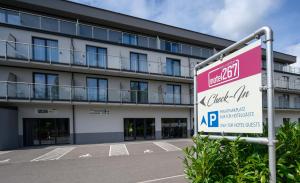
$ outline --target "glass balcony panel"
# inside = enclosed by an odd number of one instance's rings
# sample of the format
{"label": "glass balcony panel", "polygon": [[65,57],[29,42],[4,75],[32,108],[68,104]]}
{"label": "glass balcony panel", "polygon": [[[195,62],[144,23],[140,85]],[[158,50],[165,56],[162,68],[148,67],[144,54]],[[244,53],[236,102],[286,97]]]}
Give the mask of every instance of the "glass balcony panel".
{"label": "glass balcony panel", "polygon": [[149,37],[149,48],[157,49],[157,39],[155,38]]}
{"label": "glass balcony panel", "polygon": [[75,65],[87,66],[86,60],[85,56],[86,57],[85,53],[80,51],[72,51],[71,54],[72,63]]}
{"label": "glass balcony panel", "polygon": [[8,24],[19,25],[21,24],[21,20],[18,12],[14,11],[6,10],[7,22]]}
{"label": "glass balcony panel", "polygon": [[68,100],[68,101],[72,99],[71,96],[71,91],[72,93],[71,88],[70,86],[59,86],[58,91],[59,96],[58,99],[61,100]]}
{"label": "glass balcony panel", "polygon": [[200,57],[202,57],[202,52],[200,47],[192,46],[192,55]]}
{"label": "glass balcony panel", "polygon": [[5,23],[5,10],[1,9],[0,10],[0,21],[1,23]]}
{"label": "glass balcony panel", "polygon": [[103,40],[107,40],[108,36],[108,30],[103,28],[95,27],[94,28],[93,32],[94,34],[94,38],[96,39]]}
{"label": "glass balcony panel", "polygon": [[58,26],[59,28],[58,24],[59,24],[58,20],[51,18],[45,17],[41,17],[41,29],[45,30],[50,31],[58,32],[59,31]]}
{"label": "glass balcony panel", "polygon": [[76,35],[76,23],[67,21],[62,21],[61,19],[60,24],[60,32],[63,33],[72,35]]}
{"label": "glass balcony panel", "polygon": [[40,28],[40,18],[39,16],[23,13],[21,13],[21,24],[24,26],[34,28]]}
{"label": "glass balcony panel", "polygon": [[109,30],[109,41],[115,42],[118,43],[122,43],[122,32],[113,30]]}
{"label": "glass balcony panel", "polygon": [[141,36],[139,34],[138,39],[137,43],[138,41],[138,46],[144,47],[148,47],[148,41],[147,37]]}
{"label": "glass balcony panel", "polygon": [[86,87],[73,87],[73,93],[74,91],[73,96],[73,100],[78,101],[87,101],[87,91]]}
{"label": "glass balcony panel", "polygon": [[92,26],[85,25],[83,24],[79,24],[79,35],[85,37],[92,38]]}
{"label": "glass balcony panel", "polygon": [[0,82],[0,99],[2,99],[6,98],[8,94],[7,91],[8,91],[7,88],[8,86],[7,82]]}
{"label": "glass balcony panel", "polygon": [[28,44],[19,43],[13,42],[6,42],[7,57],[12,58],[22,59],[27,60],[29,57],[30,59],[30,51],[31,51],[29,47],[31,46]]}
{"label": "glass balcony panel", "polygon": [[182,44],[182,53],[184,54],[191,55],[191,46],[186,44]]}

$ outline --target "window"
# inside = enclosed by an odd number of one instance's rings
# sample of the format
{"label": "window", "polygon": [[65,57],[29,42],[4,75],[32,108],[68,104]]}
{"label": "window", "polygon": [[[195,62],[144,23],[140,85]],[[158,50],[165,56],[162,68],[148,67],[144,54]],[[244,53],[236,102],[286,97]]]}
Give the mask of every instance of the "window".
{"label": "window", "polygon": [[182,44],[182,53],[184,54],[191,55],[191,46],[190,45]]}
{"label": "window", "polygon": [[19,13],[14,11],[6,10],[7,15],[6,19],[7,17],[7,23],[16,25],[20,25],[20,21],[21,23]]}
{"label": "window", "polygon": [[179,76],[181,75],[180,72],[181,72],[180,69],[180,60],[168,58],[166,60],[166,74],[169,75],[175,76]]}
{"label": "window", "polygon": [[94,38],[96,39],[103,40],[107,40],[107,29],[100,28],[96,27],[94,27]]}
{"label": "window", "polygon": [[155,38],[149,37],[149,48],[157,49],[157,39]]}
{"label": "window", "polygon": [[86,46],[86,50],[87,58],[86,56],[87,61],[87,65],[92,67],[96,67],[105,68],[107,67],[107,49],[105,48],[90,46]]}
{"label": "window", "polygon": [[60,21],[60,32],[63,33],[67,34],[76,35],[76,24],[74,22],[64,21]]}
{"label": "window", "polygon": [[33,48],[32,46],[33,52],[33,59],[38,61],[42,61],[57,62],[59,61],[58,47],[58,42],[57,40],[53,40],[41,38],[33,38]]}
{"label": "window", "polygon": [[40,28],[40,21],[39,17],[34,15],[22,13],[21,16],[21,24],[24,26],[35,28]]}
{"label": "window", "polygon": [[59,97],[59,87],[58,89],[59,82],[58,75],[56,74],[35,73],[34,74],[33,72],[34,92],[34,98],[37,99],[58,99]]}
{"label": "window", "polygon": [[135,81],[131,81],[130,85],[131,91],[131,102],[136,103],[148,103],[148,83],[146,82]]}
{"label": "window", "polygon": [[123,33],[123,43],[126,44],[133,45],[137,45],[137,36],[133,34],[125,33]]}
{"label": "window", "polygon": [[148,71],[147,56],[146,54],[132,53],[130,53],[130,69],[131,71],[142,72],[146,72]]}
{"label": "window", "polygon": [[185,118],[162,118],[161,121],[162,134],[162,138],[183,138],[187,137],[187,119]]}
{"label": "window", "polygon": [[200,57],[202,56],[201,48],[200,47],[192,46],[192,55]]}
{"label": "window", "polygon": [[290,122],[290,118],[283,118],[283,124],[285,124],[285,125],[289,123]]}
{"label": "window", "polygon": [[108,93],[107,91],[108,89],[108,83],[107,79],[95,78],[87,78],[87,92],[88,100],[91,101],[107,101],[108,95],[107,97]]}
{"label": "window", "polygon": [[45,30],[58,32],[58,21],[55,19],[45,17],[41,17],[41,28]]}
{"label": "window", "polygon": [[92,38],[92,27],[87,25],[79,24],[79,34],[80,36]]}
{"label": "window", "polygon": [[181,102],[181,87],[180,85],[176,85],[168,84],[166,88],[166,103],[175,104],[180,104]]}

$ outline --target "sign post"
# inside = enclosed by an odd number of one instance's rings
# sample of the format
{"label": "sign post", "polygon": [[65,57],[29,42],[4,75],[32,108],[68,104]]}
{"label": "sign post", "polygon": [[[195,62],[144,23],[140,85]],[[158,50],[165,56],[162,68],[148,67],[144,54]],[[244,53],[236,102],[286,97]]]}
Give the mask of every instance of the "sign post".
{"label": "sign post", "polygon": [[[195,66],[194,71],[194,135],[201,131],[206,132],[233,133],[262,133],[263,129],[262,94],[262,90],[267,90],[268,108],[268,138],[242,137],[245,141],[252,143],[256,143],[268,145],[269,154],[270,183],[276,183],[275,137],[273,119],[274,115],[273,102],[273,97],[274,93],[273,86],[273,50],[272,46],[273,36],[272,30],[268,27],[263,27],[252,34],[237,42]],[[261,36],[265,36],[266,50],[267,76],[267,86],[262,86],[261,75],[261,65],[262,61],[261,40]],[[231,136],[213,135],[208,138],[215,139],[226,138],[229,140],[235,140],[238,136]],[[257,41],[247,45],[252,39]]]}

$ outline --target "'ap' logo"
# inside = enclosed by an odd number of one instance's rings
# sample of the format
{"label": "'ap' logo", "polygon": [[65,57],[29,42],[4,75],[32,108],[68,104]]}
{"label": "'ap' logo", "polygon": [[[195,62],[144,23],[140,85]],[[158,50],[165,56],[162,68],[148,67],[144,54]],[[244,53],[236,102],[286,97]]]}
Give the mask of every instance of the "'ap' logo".
{"label": "'ap' logo", "polygon": [[211,111],[213,112],[208,112],[208,127],[217,127],[219,126],[218,111]]}

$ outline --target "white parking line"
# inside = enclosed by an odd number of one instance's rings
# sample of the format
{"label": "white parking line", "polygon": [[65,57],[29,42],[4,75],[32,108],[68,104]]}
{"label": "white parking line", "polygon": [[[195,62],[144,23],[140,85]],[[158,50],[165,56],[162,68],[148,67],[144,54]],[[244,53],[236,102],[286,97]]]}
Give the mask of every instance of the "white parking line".
{"label": "white parking line", "polygon": [[156,182],[162,180],[172,179],[180,177],[183,177],[185,175],[183,174],[179,175],[178,175],[167,177],[155,179],[145,181],[137,182],[138,183],[145,183]]}
{"label": "white parking line", "polygon": [[153,142],[153,143],[166,151],[181,151],[181,149],[169,143],[165,142]]}
{"label": "white parking line", "polygon": [[57,148],[47,153],[36,158],[32,160],[31,161],[31,162],[36,161],[40,161],[53,160],[57,160],[61,158],[63,156],[70,152],[74,149],[76,148],[74,147],[64,147],[62,148]]}
{"label": "white parking line", "polygon": [[9,159],[4,159],[6,160],[1,160],[0,163],[7,163],[11,160]]}
{"label": "white parking line", "polygon": [[0,155],[2,155],[10,152],[12,151],[0,151]]}
{"label": "white parking line", "polygon": [[113,144],[115,145],[110,145],[109,156],[118,156],[125,155],[129,155],[129,153],[125,144]]}

